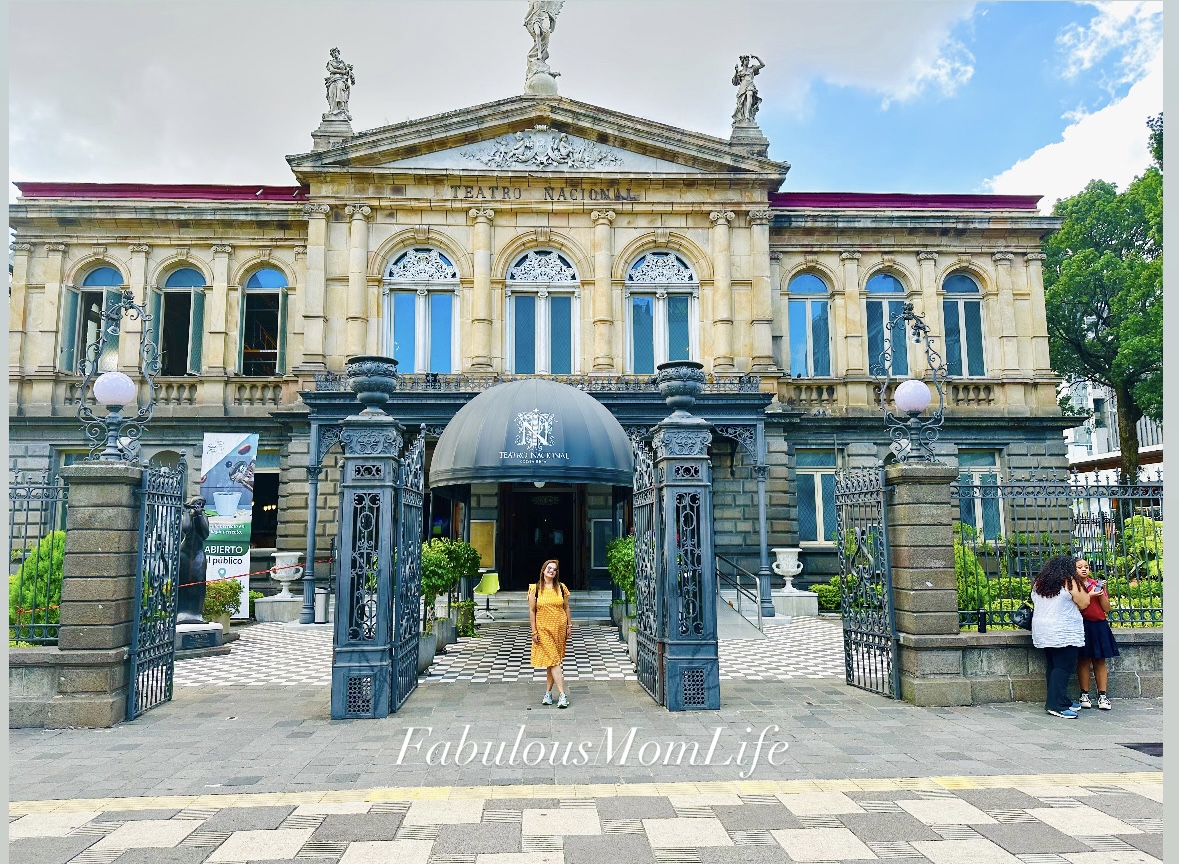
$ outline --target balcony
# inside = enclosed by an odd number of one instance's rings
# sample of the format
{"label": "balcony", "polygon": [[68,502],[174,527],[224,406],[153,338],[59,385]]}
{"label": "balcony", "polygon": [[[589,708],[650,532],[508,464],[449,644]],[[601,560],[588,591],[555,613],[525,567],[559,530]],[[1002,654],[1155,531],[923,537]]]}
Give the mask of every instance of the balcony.
{"label": "balcony", "polygon": [[[498,384],[535,377],[540,377],[568,384],[588,392],[620,393],[633,392],[651,393],[658,392],[654,376],[638,375],[606,376],[584,375],[560,375],[538,376],[504,374],[494,375],[444,374],[438,373],[411,373],[397,376],[397,390],[404,392],[468,393],[480,392]],[[709,373],[706,377],[705,393],[758,393],[761,389],[761,378],[757,375],[716,376]],[[314,390],[321,392],[346,392],[350,390],[347,377],[344,373],[326,372],[315,375]]]}

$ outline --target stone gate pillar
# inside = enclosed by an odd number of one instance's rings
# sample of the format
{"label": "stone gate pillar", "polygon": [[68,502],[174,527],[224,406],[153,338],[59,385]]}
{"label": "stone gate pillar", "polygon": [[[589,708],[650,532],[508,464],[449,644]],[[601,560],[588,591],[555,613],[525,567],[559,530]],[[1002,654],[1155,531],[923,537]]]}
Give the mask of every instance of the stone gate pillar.
{"label": "stone gate pillar", "polygon": [[662,395],[674,412],[657,426],[654,434],[656,494],[662,502],[656,553],[663,558],[659,571],[661,586],[660,640],[663,644],[663,687],[665,706],[671,711],[720,709],[716,603],[717,589],[713,533],[712,480],[708,449],[712,436],[708,422],[687,412],[706,383],[701,364],[690,362],[660,364],[657,378]]}

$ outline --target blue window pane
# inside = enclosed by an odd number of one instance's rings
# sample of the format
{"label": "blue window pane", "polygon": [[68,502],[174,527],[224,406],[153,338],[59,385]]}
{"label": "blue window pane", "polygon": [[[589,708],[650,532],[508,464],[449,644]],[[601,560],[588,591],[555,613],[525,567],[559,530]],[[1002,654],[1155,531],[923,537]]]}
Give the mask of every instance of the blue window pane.
{"label": "blue window pane", "polygon": [[570,374],[572,370],[572,347],[573,343],[572,322],[572,298],[568,296],[550,296],[549,302],[550,310],[550,371],[555,374]]}
{"label": "blue window pane", "polygon": [[869,374],[874,375],[884,375],[884,370],[882,357],[884,349],[883,304],[879,301],[866,301],[866,307],[868,342],[868,352]]}
{"label": "blue window pane", "polygon": [[836,523],[835,480],[835,474],[820,474],[823,509],[823,526],[824,532],[822,540],[835,541],[837,528]]}
{"label": "blue window pane", "polygon": [[273,268],[262,268],[251,275],[246,284],[246,289],[275,289],[282,288],[287,286],[287,281],[284,275],[279,271]]}
{"label": "blue window pane", "polygon": [[867,293],[904,293],[904,287],[897,278],[889,274],[883,273],[875,275],[868,280],[866,287]]}
{"label": "blue window pane", "polygon": [[689,297],[682,296],[669,296],[667,300],[668,332],[668,361],[690,360],[689,309]]}
{"label": "blue window pane", "polygon": [[817,276],[813,274],[805,273],[795,277],[790,281],[788,290],[792,294],[819,294],[824,295],[828,293],[827,285]]}
{"label": "blue window pane", "polygon": [[797,502],[798,506],[798,525],[800,541],[818,541],[818,528],[815,489],[815,475],[801,473],[796,475]]}
{"label": "blue window pane", "polygon": [[634,370],[636,374],[654,374],[654,297],[634,296],[632,300],[632,337]]}
{"label": "blue window pane", "polygon": [[411,373],[415,371],[415,345],[416,327],[415,314],[416,298],[415,294],[398,293],[393,295],[393,333],[394,343],[392,351],[393,358],[398,361],[399,370],[404,373]]}
{"label": "blue window pane", "polygon": [[796,465],[800,467],[836,467],[836,451],[831,449],[797,449],[796,454]]}
{"label": "blue window pane", "polygon": [[973,479],[971,474],[963,472],[958,477],[959,487],[962,494],[959,500],[959,519],[962,524],[976,528],[974,505],[974,499],[971,492],[973,485]]}
{"label": "blue window pane", "polygon": [[943,305],[943,318],[945,330],[947,374],[953,376],[961,376],[963,367],[961,353],[961,338],[959,322],[959,305],[958,301],[944,300]]}
{"label": "blue window pane", "polygon": [[983,351],[983,338],[981,322],[981,304],[977,301],[963,301],[966,333],[967,359],[968,374],[975,376],[981,376],[985,374],[985,367]]}
{"label": "blue window pane", "polygon": [[513,298],[514,310],[514,371],[521,374],[533,374],[536,370],[535,347],[535,313],[536,299],[534,295],[520,294]]}
{"label": "blue window pane", "polygon": [[92,287],[115,287],[120,286],[124,283],[121,274],[113,268],[109,267],[100,267],[87,274],[83,281],[83,286]]}
{"label": "blue window pane", "polygon": [[[999,500],[995,498],[984,498],[981,502],[984,537],[993,539],[1000,535],[1000,519]],[[993,487],[997,485],[997,474],[983,474],[980,478],[980,486],[989,486]]]}
{"label": "blue window pane", "polygon": [[429,295],[430,311],[430,346],[429,371],[437,373],[448,373],[452,371],[452,315],[453,295],[449,293],[433,293]]}
{"label": "blue window pane", "polygon": [[807,359],[808,347],[808,337],[806,300],[790,300],[789,305],[790,369],[791,375],[800,376],[810,376]]}
{"label": "blue window pane", "polygon": [[971,277],[964,274],[953,274],[944,281],[943,286],[944,291],[949,294],[979,294],[979,288],[976,282]]}
{"label": "blue window pane", "polygon": [[828,316],[828,301],[810,300],[813,365],[813,374],[819,376],[830,374],[830,346]]}
{"label": "blue window pane", "polygon": [[[907,375],[908,371],[907,350],[908,352],[907,329],[904,320],[898,320],[896,326],[891,332],[892,371],[894,375]],[[888,304],[890,321],[903,312],[903,301],[890,301]]]}
{"label": "blue window pane", "polygon": [[203,275],[193,268],[182,268],[175,271],[168,276],[165,282],[165,287],[169,288],[186,287],[203,287],[205,283]]}
{"label": "blue window pane", "polygon": [[984,451],[960,450],[958,454],[958,463],[960,467],[995,467],[997,464],[997,454],[993,451]]}

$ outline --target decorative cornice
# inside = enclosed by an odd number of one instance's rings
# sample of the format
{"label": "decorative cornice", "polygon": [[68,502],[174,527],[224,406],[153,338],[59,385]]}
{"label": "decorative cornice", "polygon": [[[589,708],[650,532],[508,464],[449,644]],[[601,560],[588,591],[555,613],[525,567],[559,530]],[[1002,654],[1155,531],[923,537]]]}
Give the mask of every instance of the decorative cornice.
{"label": "decorative cornice", "polygon": [[16,254],[28,254],[32,249],[32,244],[25,242],[15,242],[10,245],[10,249]]}
{"label": "decorative cornice", "polygon": [[858,261],[861,257],[861,253],[857,251],[844,251],[840,256],[840,260],[845,262],[851,260]]}
{"label": "decorative cornice", "polygon": [[64,253],[68,246],[64,243],[56,242],[46,243],[45,248],[46,252],[55,253]]}
{"label": "decorative cornice", "polygon": [[595,225],[599,225],[604,224],[608,225],[614,221],[616,217],[615,211],[611,210],[603,210],[605,211],[594,210],[591,214],[591,219]]}
{"label": "decorative cornice", "polygon": [[141,243],[133,243],[129,245],[129,251],[133,254],[149,254],[151,250],[151,246],[149,244]]}
{"label": "decorative cornice", "polygon": [[217,255],[221,254],[225,255],[229,255],[233,253],[234,247],[228,244],[216,244],[211,247],[212,254]]}
{"label": "decorative cornice", "polygon": [[1030,252],[1025,254],[1025,259],[1029,261],[1042,261],[1046,260],[1047,256],[1044,252]]}
{"label": "decorative cornice", "polygon": [[326,204],[307,204],[302,207],[303,214],[309,218],[315,217],[326,218],[330,211],[330,206]]}
{"label": "decorative cornice", "polygon": [[469,217],[477,222],[491,222],[495,215],[494,210],[487,208],[471,208],[468,213]]}
{"label": "decorative cornice", "polygon": [[712,211],[709,215],[710,220],[715,226],[719,226],[723,222],[727,228],[728,223],[732,221],[736,218],[736,214],[732,211]]}
{"label": "decorative cornice", "polygon": [[917,261],[922,262],[928,261],[931,262],[936,262],[938,258],[938,252],[934,251],[922,251],[917,253]]}
{"label": "decorative cornice", "polygon": [[996,263],[1010,263],[1014,258],[1014,253],[1007,251],[1000,251],[993,253],[992,260]]}
{"label": "decorative cornice", "polygon": [[755,210],[750,210],[748,214],[749,221],[751,225],[760,224],[768,224],[772,214],[771,209],[757,209]]}
{"label": "decorative cornice", "polygon": [[362,203],[355,203],[346,206],[345,211],[347,215],[354,219],[365,219],[372,214],[372,208]]}

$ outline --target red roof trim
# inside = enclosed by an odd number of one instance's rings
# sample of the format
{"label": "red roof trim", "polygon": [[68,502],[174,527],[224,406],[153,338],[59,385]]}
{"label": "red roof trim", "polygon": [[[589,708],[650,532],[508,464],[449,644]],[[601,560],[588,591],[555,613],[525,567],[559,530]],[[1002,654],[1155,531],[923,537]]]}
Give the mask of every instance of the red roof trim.
{"label": "red roof trim", "polygon": [[789,192],[785,193],[769,193],[770,203],[773,208],[873,209],[930,209],[1035,210],[1042,196],[1036,195],[956,194],[866,193],[843,192]]}
{"label": "red roof trim", "polygon": [[15,182],[23,197],[42,198],[88,198],[111,199],[276,201],[291,201],[306,200],[309,196],[309,186],[295,186],[192,184],[96,183],[38,182]]}

